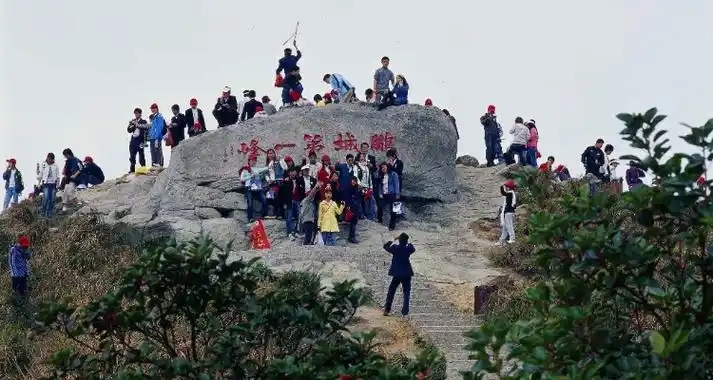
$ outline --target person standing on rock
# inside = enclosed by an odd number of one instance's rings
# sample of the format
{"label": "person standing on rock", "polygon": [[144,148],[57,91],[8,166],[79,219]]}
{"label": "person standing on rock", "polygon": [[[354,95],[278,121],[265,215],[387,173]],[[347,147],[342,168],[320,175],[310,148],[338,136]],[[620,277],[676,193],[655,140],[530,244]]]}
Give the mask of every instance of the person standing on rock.
{"label": "person standing on rock", "polygon": [[255,156],[248,157],[248,165],[240,169],[239,174],[240,180],[244,186],[244,188],[247,204],[247,216],[249,222],[254,222],[254,205],[255,197],[261,204],[261,212],[260,219],[264,218],[267,213],[268,204],[263,189],[263,185],[262,176],[268,171],[268,167],[259,168],[255,166],[257,161]]}
{"label": "person standing on rock", "polygon": [[317,205],[315,202],[315,198],[322,185],[318,183],[307,193],[305,198],[301,201],[298,222],[304,234],[303,245],[312,245],[315,237],[315,221],[317,213]]}
{"label": "person standing on rock", "polygon": [[498,144],[500,139],[499,126],[495,112],[495,105],[489,105],[485,114],[481,116],[480,121],[484,128],[486,152],[486,166],[490,167],[495,165],[495,158]]}
{"label": "person standing on rock", "polygon": [[383,316],[387,316],[390,314],[396,291],[400,284],[404,295],[402,308],[401,312],[404,317],[409,314],[411,282],[414,272],[410,260],[410,256],[415,252],[415,248],[412,244],[408,242],[409,236],[405,233],[401,233],[395,240],[385,243],[383,248],[392,255],[391,263],[388,274],[392,279],[387,292]]}
{"label": "person standing on rock", "polygon": [[136,160],[136,156],[138,155],[140,167],[146,166],[146,162],[144,150],[149,125],[146,120],[142,118],[142,110],[139,108],[134,108],[134,118],[128,123],[127,131],[131,136],[129,146],[129,150],[130,158],[129,156],[130,168],[129,173],[131,174],[135,172]]}
{"label": "person standing on rock", "polygon": [[174,104],[171,108],[172,114],[173,114],[169,128],[169,132],[171,136],[171,149],[173,150],[179,143],[185,139],[185,133],[187,122],[186,118],[180,111],[180,107],[178,104]]}
{"label": "person standing on rock", "polygon": [[500,215],[501,229],[501,233],[498,244],[502,246],[502,245],[515,243],[515,228],[514,223],[516,206],[515,183],[511,178],[505,182],[500,188],[500,194],[504,197],[503,204]]}
{"label": "person standing on rock", "polygon": [[389,230],[394,230],[396,226],[396,222],[397,216],[393,208],[393,203],[400,199],[400,182],[396,173],[385,161],[380,166],[380,175],[377,184],[378,203],[377,204],[377,219],[379,223],[383,223],[383,214],[385,209],[390,213]]}
{"label": "person standing on rock", "polygon": [[297,169],[293,167],[287,170],[288,175],[287,179],[285,179],[280,187],[279,196],[282,204],[285,205],[285,218],[286,236],[292,239],[298,238],[298,226],[297,222],[299,214],[300,203],[302,199],[300,192],[299,182],[297,176]]}
{"label": "person standing on rock", "polygon": [[207,130],[205,121],[203,113],[201,109],[197,107],[198,103],[197,99],[193,98],[189,100],[189,106],[190,108],[186,110],[184,114],[186,122],[188,129],[188,136],[191,137],[195,136],[204,132]]}
{"label": "person standing on rock", "polygon": [[508,157],[512,157],[505,163],[512,163],[514,155],[518,155],[518,163],[523,166],[528,165],[527,152],[527,146],[530,135],[530,131],[527,126],[524,125],[522,117],[517,116],[513,125],[509,132],[513,137],[512,142],[508,150]]}
{"label": "person standing on rock", "polygon": [[318,210],[317,230],[322,234],[323,241],[326,246],[332,246],[336,245],[336,235],[339,231],[337,216],[342,214],[345,204],[343,200],[339,205],[332,198],[332,191],[327,189],[324,193],[324,199],[320,202]]}
{"label": "person standing on rock", "polygon": [[168,131],[167,124],[163,116],[160,112],[157,104],[153,103],[150,107],[151,111],[151,115],[149,117],[150,127],[148,132],[149,136],[151,161],[152,161],[152,167],[157,168],[163,168],[164,162],[162,142],[165,136]]}
{"label": "person standing on rock", "polygon": [[217,100],[213,111],[213,115],[218,123],[219,128],[235,124],[238,122],[239,115],[238,112],[238,105],[236,97],[231,94],[231,88],[227,86],[222,91],[222,95]]}
{"label": "person standing on rock", "polygon": [[581,161],[585,169],[585,173],[591,174],[600,180],[604,178],[601,168],[605,163],[605,154],[602,148],[604,141],[602,138],[596,140],[595,145],[587,147],[581,156]]}
{"label": "person standing on rock", "polygon": [[52,152],[48,153],[44,163],[38,176],[39,178],[41,189],[43,196],[41,207],[41,214],[49,218],[52,216],[54,209],[54,203],[57,187],[60,177],[60,171],[58,166],[55,162],[55,156]]}
{"label": "person standing on rock", "polygon": [[248,99],[243,105],[241,115],[241,121],[245,121],[253,118],[258,111],[256,110],[259,108],[263,108],[263,104],[256,100],[256,92],[253,90],[249,90],[247,95]]}
{"label": "person standing on rock", "polygon": [[389,57],[385,56],[381,58],[381,67],[375,71],[373,82],[373,91],[375,95],[375,104],[382,104],[382,97],[386,96],[390,96],[391,91],[390,86],[395,85],[395,77],[393,73],[389,68],[390,61]]}
{"label": "person standing on rock", "polygon": [[297,48],[296,40],[293,40],[293,45],[296,51],[297,51],[297,55],[292,55],[292,49],[288,47],[284,49],[284,56],[278,60],[278,66],[276,70],[276,75],[280,76],[283,70],[286,77],[296,67],[299,60],[301,59],[302,55],[301,51]]}
{"label": "person standing on rock", "polygon": [[348,240],[350,243],[357,244],[356,235],[356,228],[358,221],[362,214],[362,205],[363,197],[357,177],[352,177],[348,188],[344,191],[346,207],[352,218],[348,220],[349,226],[349,233]]}
{"label": "person standing on rock", "polygon": [[64,212],[68,211],[67,205],[76,202],[76,190],[78,185],[82,184],[82,174],[83,164],[73,153],[71,149],[65,148],[62,153],[65,160],[63,171],[65,179],[64,180],[65,184],[62,196],[62,205],[63,203],[62,211]]}

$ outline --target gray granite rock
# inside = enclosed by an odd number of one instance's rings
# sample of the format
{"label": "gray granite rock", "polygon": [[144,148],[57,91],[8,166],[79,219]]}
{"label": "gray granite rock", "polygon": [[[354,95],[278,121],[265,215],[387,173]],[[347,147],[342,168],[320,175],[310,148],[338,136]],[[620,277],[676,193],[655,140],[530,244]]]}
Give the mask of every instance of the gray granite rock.
{"label": "gray granite rock", "polygon": [[465,166],[476,167],[476,168],[480,166],[478,159],[472,156],[468,155],[462,155],[464,156],[459,156],[456,160],[456,164],[464,165]]}

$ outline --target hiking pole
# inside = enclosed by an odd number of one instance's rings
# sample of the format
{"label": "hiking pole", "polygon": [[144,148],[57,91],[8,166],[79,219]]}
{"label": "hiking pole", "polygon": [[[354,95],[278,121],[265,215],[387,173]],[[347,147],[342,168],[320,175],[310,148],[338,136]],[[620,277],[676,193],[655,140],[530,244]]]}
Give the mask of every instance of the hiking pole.
{"label": "hiking pole", "polygon": [[299,22],[300,21],[297,21],[294,33],[281,45],[283,46],[287,44],[291,41],[297,40],[296,39],[298,34]]}

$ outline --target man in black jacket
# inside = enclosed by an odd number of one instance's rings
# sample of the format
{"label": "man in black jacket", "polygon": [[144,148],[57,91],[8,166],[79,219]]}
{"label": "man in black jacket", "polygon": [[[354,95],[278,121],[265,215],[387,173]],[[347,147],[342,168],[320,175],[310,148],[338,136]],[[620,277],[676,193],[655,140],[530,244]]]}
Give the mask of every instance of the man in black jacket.
{"label": "man in black jacket", "polygon": [[486,151],[486,165],[490,167],[495,165],[494,161],[498,147],[500,138],[499,133],[499,127],[495,113],[495,105],[488,105],[487,113],[480,117],[480,121],[484,128]]}
{"label": "man in black jacket", "polygon": [[410,257],[415,251],[414,246],[408,242],[409,236],[405,233],[401,233],[395,240],[385,243],[383,248],[392,255],[391,263],[388,274],[392,279],[387,292],[386,300],[384,310],[384,315],[388,316],[391,311],[393,300],[398,286],[401,285],[404,296],[402,310],[402,315],[407,316],[409,313],[411,282],[414,272],[410,261]]}
{"label": "man in black jacket", "polygon": [[222,96],[218,98],[213,111],[213,115],[217,121],[219,128],[235,124],[239,121],[237,98],[231,94],[231,88],[226,86],[223,90]]}
{"label": "man in black jacket", "polygon": [[241,117],[241,121],[245,121],[253,118],[257,111],[257,107],[263,107],[262,103],[256,100],[256,92],[250,89],[247,95],[249,99],[243,106],[243,109]]}
{"label": "man in black jacket", "polygon": [[129,151],[130,155],[129,159],[130,163],[130,168],[129,173],[134,173],[135,169],[137,153],[139,158],[139,163],[142,167],[147,165],[146,164],[144,149],[147,132],[149,126],[146,120],[142,118],[142,110],[139,108],[135,108],[134,113],[134,118],[128,123],[127,132],[131,134],[131,137],[129,145]]}
{"label": "man in black jacket", "polygon": [[192,137],[206,131],[206,123],[201,109],[197,108],[198,103],[196,99],[194,98],[189,101],[190,108],[186,110],[184,115],[186,120],[186,124],[188,128],[188,136]]}
{"label": "man in black jacket", "polygon": [[178,104],[174,104],[171,108],[173,115],[169,128],[172,140],[171,148],[175,148],[180,142],[185,139],[186,119],[184,115],[180,113],[180,108]]}
{"label": "man in black jacket", "polygon": [[85,156],[82,169],[82,176],[83,184],[86,186],[92,185],[92,186],[100,184],[104,182],[105,178],[103,171],[93,160],[92,156]]}
{"label": "man in black jacket", "polygon": [[601,149],[605,141],[601,138],[596,141],[595,145],[587,147],[581,156],[581,161],[584,166],[585,170],[587,174],[591,174],[595,176],[601,180],[603,178],[603,174],[601,169],[605,162],[605,157],[604,153]]}

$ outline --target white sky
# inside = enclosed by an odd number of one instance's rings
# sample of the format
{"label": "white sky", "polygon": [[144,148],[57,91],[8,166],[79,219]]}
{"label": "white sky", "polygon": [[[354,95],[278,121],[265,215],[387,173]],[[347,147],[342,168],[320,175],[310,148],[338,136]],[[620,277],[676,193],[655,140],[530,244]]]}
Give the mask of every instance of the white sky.
{"label": "white sky", "polygon": [[27,179],[34,170],[34,164],[51,151],[59,155],[64,147],[71,147],[78,156],[92,155],[110,179],[128,171],[128,135],[125,128],[135,106],[145,109],[155,100],[166,115],[175,102],[186,108],[189,99],[195,96],[206,113],[210,130],[216,127],[210,112],[222,86],[231,85],[235,93],[249,87],[278,101],[280,91],[272,86],[277,60],[282,54],[282,42],[292,33],[296,20],[301,21],[299,44],[304,56],[300,63],[307,98],[328,88],[321,80],[324,73],[342,72],[363,95],[383,54],[391,57],[393,71],[404,74],[410,83],[410,102],[421,103],[429,96],[438,107],[449,109],[457,119],[461,135],[459,153],[484,158],[483,130],[478,120],[488,104],[496,104],[502,125],[507,128],[516,115],[537,120],[541,139],[540,151],[566,163],[574,173],[581,172],[578,155],[599,136],[614,144],[620,155],[625,148],[617,136],[622,126],[612,115],[624,111],[643,111],[653,105],[672,116],[667,126],[679,133],[678,120],[701,125],[711,114],[713,28],[709,28],[713,10],[713,1],[605,0],[594,2],[556,0],[528,1],[385,1],[364,0],[352,2],[310,0],[261,2],[160,0],[80,1],[3,0],[0,12],[3,54],[0,110],[2,134],[2,157],[16,157]]}

